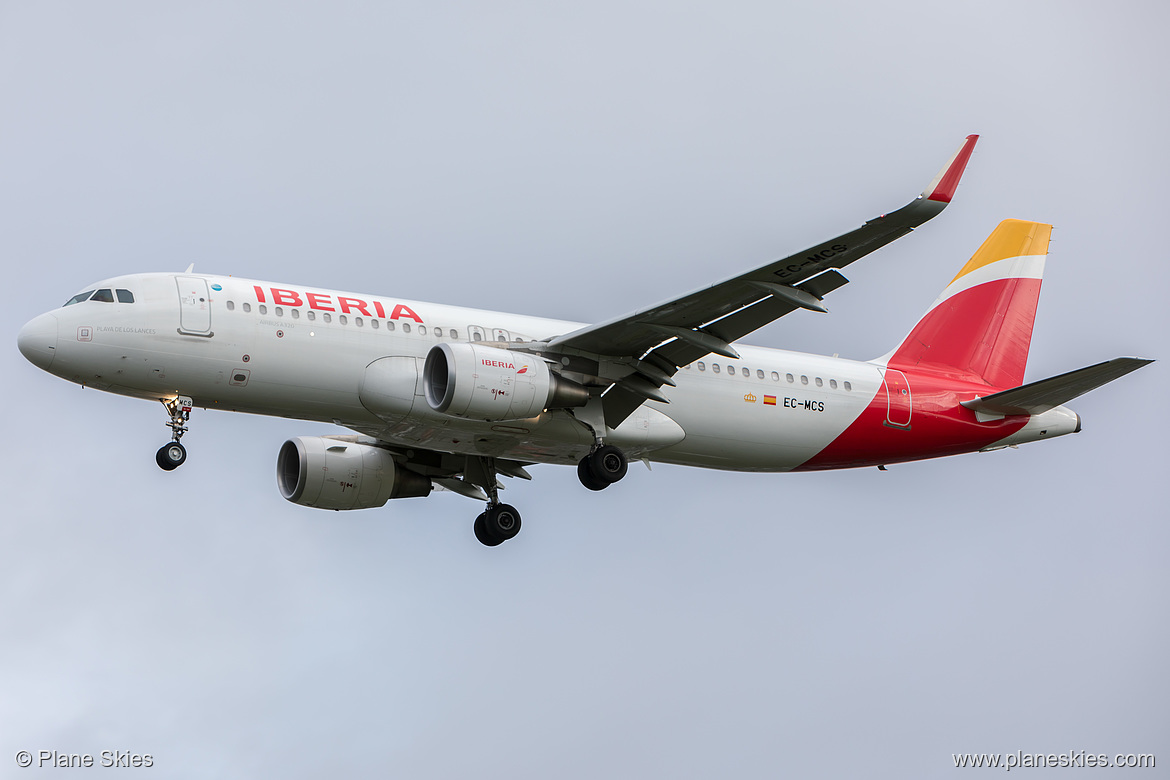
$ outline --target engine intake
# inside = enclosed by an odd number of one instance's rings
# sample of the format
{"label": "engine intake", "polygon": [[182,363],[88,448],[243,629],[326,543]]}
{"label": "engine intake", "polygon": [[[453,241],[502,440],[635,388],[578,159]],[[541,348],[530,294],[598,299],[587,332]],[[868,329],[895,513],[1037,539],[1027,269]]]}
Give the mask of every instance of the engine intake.
{"label": "engine intake", "polygon": [[431,489],[431,481],[420,474],[398,467],[390,453],[382,448],[340,438],[326,437],[299,437],[286,441],[279,451],[277,463],[277,482],[282,496],[293,503],[316,508],[342,510],[382,507],[390,498],[419,497],[428,495]]}
{"label": "engine intake", "polygon": [[492,421],[524,419],[539,415],[543,410],[584,406],[589,400],[589,391],[583,386],[553,373],[542,359],[533,355],[468,343],[441,343],[432,348],[427,356],[423,373],[425,397],[429,406],[435,411],[459,417]]}

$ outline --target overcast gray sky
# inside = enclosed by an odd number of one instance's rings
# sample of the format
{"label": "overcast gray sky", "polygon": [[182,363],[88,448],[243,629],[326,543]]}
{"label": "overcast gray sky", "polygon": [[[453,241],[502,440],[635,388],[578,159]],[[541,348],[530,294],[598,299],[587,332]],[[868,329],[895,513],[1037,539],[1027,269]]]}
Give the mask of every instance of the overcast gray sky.
{"label": "overcast gray sky", "polygon": [[[9,279],[3,312],[4,518],[0,525],[0,775],[15,774],[16,750],[148,752],[166,777],[942,777],[958,752],[1156,753],[1161,776],[1170,762],[1167,355],[1167,7],[1161,3],[224,3],[0,2],[0,251]],[[868,359],[891,348],[1003,217],[1056,224],[1028,373],[1033,380],[1124,354],[1161,361],[1075,402],[1084,433],[1018,449],[873,470],[806,475],[746,475],[635,465],[624,482],[598,495],[582,489],[571,469],[535,467],[536,480],[507,491],[526,519],[517,540],[488,551],[470,533],[479,505],[449,493],[346,515],[289,505],[274,487],[274,458],[285,437],[333,432],[332,426],[207,412],[192,416],[188,464],[167,475],[152,462],[168,434],[160,407],[79,388],[34,369],[15,350],[18,327],[99,277],[185,268],[589,321],[615,316],[834,236],[915,196],[969,132],[983,135],[952,208],[925,228],[851,267],[826,316],[798,312],[748,339],[753,343]]]}

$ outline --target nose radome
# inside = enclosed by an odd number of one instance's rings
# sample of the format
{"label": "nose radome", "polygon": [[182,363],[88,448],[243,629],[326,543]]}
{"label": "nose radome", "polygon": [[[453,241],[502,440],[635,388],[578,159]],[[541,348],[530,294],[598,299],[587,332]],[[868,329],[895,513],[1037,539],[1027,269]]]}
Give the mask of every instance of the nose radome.
{"label": "nose radome", "polygon": [[48,369],[53,361],[58,339],[58,320],[54,315],[46,313],[35,317],[23,326],[18,335],[18,348],[25,358],[38,367],[44,370]]}

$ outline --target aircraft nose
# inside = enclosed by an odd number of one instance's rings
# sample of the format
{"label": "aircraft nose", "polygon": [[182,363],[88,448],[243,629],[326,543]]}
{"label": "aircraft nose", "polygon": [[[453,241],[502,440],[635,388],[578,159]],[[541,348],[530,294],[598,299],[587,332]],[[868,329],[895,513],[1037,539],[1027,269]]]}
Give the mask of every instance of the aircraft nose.
{"label": "aircraft nose", "polygon": [[18,348],[25,358],[41,369],[48,370],[53,360],[56,350],[58,335],[58,321],[54,315],[46,313],[35,317],[23,326],[18,335]]}

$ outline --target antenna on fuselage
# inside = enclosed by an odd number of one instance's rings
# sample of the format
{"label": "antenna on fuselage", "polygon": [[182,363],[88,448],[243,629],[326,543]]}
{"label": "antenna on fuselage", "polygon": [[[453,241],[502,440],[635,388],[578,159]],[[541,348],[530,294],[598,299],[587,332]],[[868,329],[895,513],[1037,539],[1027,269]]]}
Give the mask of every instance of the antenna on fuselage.
{"label": "antenna on fuselage", "polygon": [[187,268],[185,272],[183,273],[187,274],[191,274],[193,270],[194,266],[194,265],[193,261]]}

